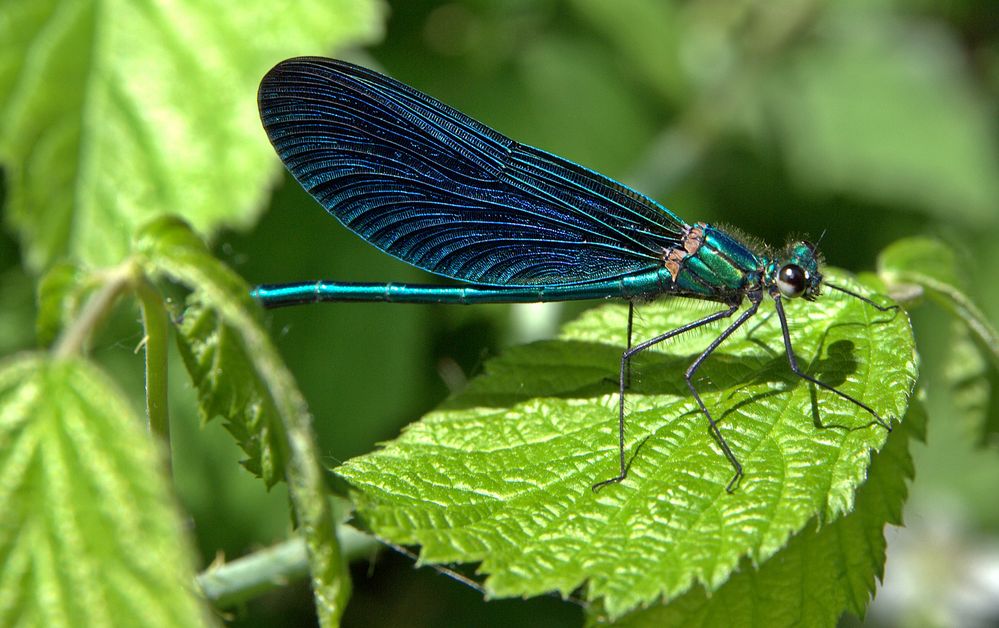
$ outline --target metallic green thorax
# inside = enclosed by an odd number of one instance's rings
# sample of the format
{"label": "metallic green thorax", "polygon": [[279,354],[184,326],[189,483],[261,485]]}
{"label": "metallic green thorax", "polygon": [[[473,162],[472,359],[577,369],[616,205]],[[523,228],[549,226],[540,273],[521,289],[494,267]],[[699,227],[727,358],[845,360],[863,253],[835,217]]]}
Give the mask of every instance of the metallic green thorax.
{"label": "metallic green thorax", "polygon": [[703,222],[689,227],[684,237],[682,250],[671,251],[666,257],[666,265],[673,274],[676,294],[727,302],[739,302],[747,292],[774,290],[779,269],[788,264],[795,264],[805,271],[807,286],[804,297],[811,300],[818,296],[821,280],[818,260],[813,246],[806,242],[791,242],[781,256],[772,256],[756,252],[747,245],[719,229]]}
{"label": "metallic green thorax", "polygon": [[684,254],[679,261],[675,281],[678,293],[715,300],[739,299],[746,290],[759,285],[767,260],[758,255],[744,244],[719,229],[703,223],[699,223],[689,228],[684,240]]}

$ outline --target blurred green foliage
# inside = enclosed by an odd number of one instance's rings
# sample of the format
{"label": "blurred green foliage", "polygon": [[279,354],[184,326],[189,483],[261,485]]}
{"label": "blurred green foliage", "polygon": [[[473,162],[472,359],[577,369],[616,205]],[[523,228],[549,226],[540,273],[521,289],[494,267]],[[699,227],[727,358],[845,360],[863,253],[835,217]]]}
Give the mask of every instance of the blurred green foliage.
{"label": "blurred green foliage", "polygon": [[[200,47],[187,50],[177,76],[224,61],[226,45],[247,53],[246,39],[261,38],[272,53],[290,25],[308,22],[312,34],[294,52],[359,58],[508,134],[631,184],[685,218],[733,225],[776,245],[793,233],[818,237],[828,261],[851,270],[870,269],[882,248],[901,236],[928,235],[948,241],[968,293],[992,322],[999,318],[999,134],[999,3],[975,1],[880,0],[818,1],[513,0],[509,2],[402,0],[388,4],[382,41],[364,50],[325,50],[322,23],[296,2],[294,11],[269,3],[237,21],[199,23]],[[312,408],[322,450],[333,463],[367,451],[425,412],[518,334],[504,305],[460,308],[344,304],[277,312],[270,316],[273,334]],[[162,177],[142,192],[143,210],[186,203],[195,224],[216,237],[217,251],[251,283],[309,279],[427,281],[423,274],[376,251],[339,226],[285,175],[256,223],[268,170],[242,154],[244,141],[263,160],[263,131],[252,137],[223,124],[229,115],[252,115],[254,81],[245,62],[237,100],[207,98],[196,128],[216,139],[192,146],[181,132],[169,144],[131,145],[128,150],[158,155]],[[129,175],[134,164],[115,161],[121,145],[110,132],[85,155],[72,151],[78,132],[53,118],[29,132],[60,131],[40,153],[61,163],[53,178],[23,180],[24,151],[39,148],[23,129],[0,138],[4,234],[0,234],[0,352],[6,354],[36,343],[30,296],[40,267],[69,250],[92,262],[124,245],[102,238],[100,229],[116,220],[139,220],[134,213],[115,214],[129,186],[80,190],[74,167],[106,167]],[[929,447],[918,447],[910,520],[942,520],[989,544],[998,537],[995,362],[954,375],[955,349],[972,342],[939,311],[926,307],[913,313],[925,380],[929,382]],[[189,513],[204,565],[220,551],[232,557],[283,537],[290,525],[281,492],[269,494],[235,462],[242,456],[214,423],[197,435],[192,389],[172,387],[177,491]],[[473,595],[391,557],[382,565],[354,567],[356,593],[346,621],[355,625],[422,619],[428,626],[464,617],[479,625],[578,624],[579,609],[549,599],[482,605]],[[87,59],[70,50],[54,58],[69,70],[32,65],[27,32],[7,18],[0,21],[0,88],[16,83],[23,70],[68,88],[64,77],[89,77]],[[112,318],[93,349],[141,409],[142,381],[133,316],[130,310]],[[307,590],[277,593],[251,605],[250,617],[270,625],[299,625],[311,605]],[[0,120],[6,130],[38,108],[51,115],[74,104],[54,94],[35,102],[14,102],[0,95]],[[0,14],[50,19],[60,3],[5,1]],[[168,90],[156,103],[166,111],[187,111],[187,102]],[[124,84],[149,87],[141,68],[128,64]],[[977,389],[982,412],[966,413],[969,387]],[[193,93],[229,89],[200,78]],[[108,89],[103,106],[112,113],[122,94]],[[584,306],[549,306],[566,319]],[[215,206],[220,189],[232,194],[233,205]],[[205,15],[239,12],[205,3]],[[148,43],[125,31],[127,49]],[[918,622],[922,608],[914,602],[904,613]],[[894,620],[874,606],[873,619]],[[219,231],[223,226],[251,226],[245,231]],[[91,225],[78,241],[71,229]],[[967,414],[986,424],[967,425]]]}

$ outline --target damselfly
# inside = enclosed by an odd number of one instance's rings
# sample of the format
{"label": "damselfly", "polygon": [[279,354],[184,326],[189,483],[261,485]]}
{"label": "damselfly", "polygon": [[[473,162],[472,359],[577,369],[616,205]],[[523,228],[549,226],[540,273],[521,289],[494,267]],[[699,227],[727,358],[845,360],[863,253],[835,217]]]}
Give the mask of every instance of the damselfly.
{"label": "damselfly", "polygon": [[[619,361],[618,475],[596,483],[594,489],[626,479],[625,440],[625,401],[631,360],[640,353],[675,336],[735,315],[745,302],[749,305],[691,362],[684,379],[735,474],[727,487],[730,492],[744,473],[694,384],[694,375],[707,358],[769,299],[776,307],[790,368],[796,375],[855,404],[888,430],[891,423],[863,402],[807,374],[800,368],[792,346],[784,306],[784,299],[817,300],[824,285],[861,300],[882,311],[891,310],[847,289],[824,282],[817,247],[806,241],[793,241],[776,254],[756,249],[730,233],[706,223],[688,224],[648,197],[570,161],[514,141],[425,94],[378,73],[341,61],[319,58],[295,58],[276,65],[262,81],[257,99],[264,127],[279,156],[298,182],[342,224],[381,250],[421,269],[470,284],[453,286],[318,281],[257,287],[253,294],[267,307],[329,301],[378,301],[404,303],[507,303],[619,298],[629,301],[628,345]],[[632,346],[631,340],[634,303],[664,297],[684,297],[718,302],[726,308]]]}

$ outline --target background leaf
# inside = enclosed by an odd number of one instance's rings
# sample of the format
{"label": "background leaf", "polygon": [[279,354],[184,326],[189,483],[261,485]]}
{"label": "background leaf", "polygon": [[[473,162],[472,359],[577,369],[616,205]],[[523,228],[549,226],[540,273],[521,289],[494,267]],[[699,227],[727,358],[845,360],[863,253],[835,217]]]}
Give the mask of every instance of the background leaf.
{"label": "background leaf", "polygon": [[[699,581],[712,591],[725,583],[744,555],[758,564],[771,556],[814,516],[826,523],[853,509],[854,491],[866,476],[871,450],[882,446],[887,433],[847,402],[809,388],[788,371],[776,317],[769,309],[723,346],[698,375],[698,387],[747,474],[734,495],[724,492],[733,471],[711,437],[682,380],[682,371],[720,330],[695,331],[636,361],[628,404],[628,456],[634,458],[627,481],[594,494],[590,485],[615,473],[617,395],[612,392],[626,327],[626,307],[605,305],[567,326],[559,341],[523,346],[486,365],[486,375],[379,451],[350,460],[336,471],[357,488],[358,512],[374,532],[397,543],[422,544],[421,559],[430,562],[481,561],[489,593],[499,596],[535,595],[554,590],[567,595],[585,582],[589,599],[601,598],[610,618],[662,597],[674,597]],[[789,310],[796,352],[808,371],[893,417],[903,416],[916,374],[912,338],[905,313],[882,314],[856,299],[833,295],[814,303],[795,302]],[[696,318],[673,300],[640,307],[642,321],[635,338],[646,338]]]}
{"label": "background leaf", "polygon": [[969,265],[959,261],[953,247],[932,238],[905,238],[894,243],[879,254],[878,262],[879,274],[897,292],[922,290],[946,312],[953,317],[948,340],[948,349],[942,374],[951,388],[952,402],[958,409],[959,420],[973,434],[976,441],[983,445],[994,441],[999,420],[994,392],[999,376],[999,333],[971,297],[966,269]]}
{"label": "background leaf", "polygon": [[225,2],[161,5],[138,4],[124,0],[68,2],[43,0],[0,3],[0,144],[0,155],[9,181],[8,222],[18,230],[30,265],[38,269],[65,255],[95,265],[111,265],[126,255],[132,233],[151,217],[169,212],[184,217],[206,236],[223,226],[246,226],[264,202],[265,186],[246,183],[265,180],[275,167],[273,152],[260,129],[254,95],[260,78],[274,63],[293,54],[314,53],[339,45],[366,40],[378,32],[379,4],[350,0],[295,2],[277,9],[272,3],[256,0],[234,7]]}
{"label": "background leaf", "polygon": [[994,365],[999,366],[999,333],[974,302],[968,292],[966,278],[959,267],[953,248],[940,241],[929,238],[907,238],[897,241],[885,249],[878,257],[878,273],[890,284],[915,284],[925,289],[936,302],[962,321],[975,336],[990,356]]}
{"label": "background leaf", "polygon": [[181,520],[164,479],[157,449],[152,444],[140,420],[110,381],[89,363],[79,360],[54,361],[38,355],[24,355],[0,362],[0,504],[0,564],[4,565],[0,585],[0,625],[89,625],[195,626],[209,624],[192,589],[193,574]]}
{"label": "background leaf", "polygon": [[961,321],[956,320],[951,324],[952,342],[948,361],[944,366],[943,373],[950,386],[956,417],[980,445],[994,444],[999,431],[999,399],[993,394],[999,384],[999,372],[995,363],[986,359],[985,354],[967,326]]}

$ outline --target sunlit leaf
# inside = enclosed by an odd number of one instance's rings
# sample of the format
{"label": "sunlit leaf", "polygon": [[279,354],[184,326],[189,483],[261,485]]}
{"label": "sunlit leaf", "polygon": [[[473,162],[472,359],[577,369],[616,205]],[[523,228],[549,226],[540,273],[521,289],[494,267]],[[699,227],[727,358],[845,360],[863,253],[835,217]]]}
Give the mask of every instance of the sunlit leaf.
{"label": "sunlit leaf", "polygon": [[[616,378],[626,325],[627,308],[617,305],[596,308],[566,327],[560,339],[516,348],[486,365],[486,373],[457,396],[376,452],[349,461],[336,470],[356,487],[359,514],[375,533],[398,543],[422,545],[421,560],[432,562],[480,562],[489,593],[496,596],[534,595],[553,590],[568,595],[586,582],[586,596],[601,602],[612,619],[636,607],[681,594],[698,581],[712,592],[727,581],[744,556],[757,564],[772,556],[811,520],[832,521],[853,509],[855,490],[866,479],[871,452],[883,446],[887,431],[854,405],[806,384],[789,372],[776,316],[770,308],[724,344],[699,373],[695,383],[747,474],[733,495],[724,490],[733,473],[682,380],[682,372],[719,332],[718,326],[689,333],[636,361],[628,397],[627,442],[631,473],[625,482],[593,493],[591,484],[614,475],[616,468]],[[917,370],[911,333],[905,312],[880,312],[858,300],[833,292],[816,303],[794,302],[788,310],[796,352],[807,371],[895,419],[904,415]],[[700,314],[672,300],[641,306],[636,339],[647,338],[692,320]],[[865,290],[843,276],[836,283]]]}
{"label": "sunlit leaf", "polygon": [[323,52],[334,46],[367,40],[377,32],[380,9],[376,2],[349,0],[313,0],[282,4],[261,1],[146,4],[123,0],[64,2],[57,0],[0,3],[0,157],[9,183],[10,223],[18,229],[30,264],[40,268],[65,255],[96,265],[116,263],[127,253],[131,236],[139,225],[161,213],[181,215],[208,236],[221,226],[246,225],[255,217],[268,191],[259,183],[276,171],[276,160],[258,122],[255,94],[260,77],[276,62],[290,55]]}
{"label": "sunlit leaf", "polygon": [[25,355],[0,363],[0,562],[0,625],[159,626],[196,626],[208,623],[193,592],[191,559],[180,516],[170,495],[157,451],[139,418],[111,382],[90,364],[76,359],[56,361],[43,356]]}
{"label": "sunlit leaf", "polygon": [[[880,454],[872,463],[868,479],[858,490],[855,511],[827,525],[807,525],[791,539],[783,550],[758,568],[745,559],[738,572],[718,590],[709,596],[698,586],[667,604],[633,612],[616,623],[622,626],[676,626],[725,627],[738,625],[779,626],[834,626],[845,611],[862,618],[884,572],[886,542],[884,531],[886,524],[900,525],[907,492],[906,481],[913,478],[913,462],[909,451],[911,439],[923,439],[926,418],[921,405],[913,403],[901,428],[894,431]],[[605,620],[595,608],[589,614],[590,625],[602,625]]]}

